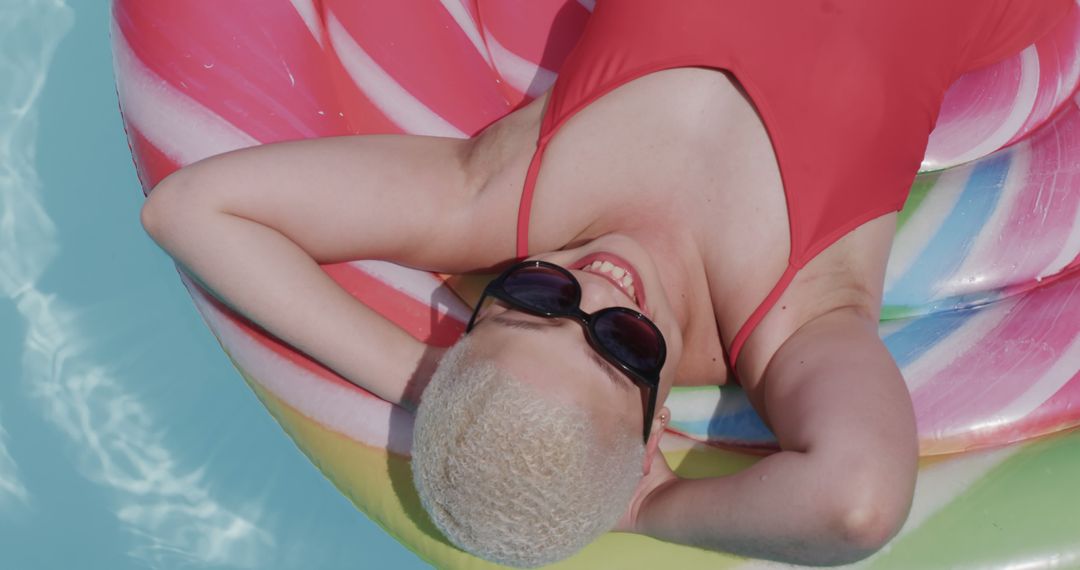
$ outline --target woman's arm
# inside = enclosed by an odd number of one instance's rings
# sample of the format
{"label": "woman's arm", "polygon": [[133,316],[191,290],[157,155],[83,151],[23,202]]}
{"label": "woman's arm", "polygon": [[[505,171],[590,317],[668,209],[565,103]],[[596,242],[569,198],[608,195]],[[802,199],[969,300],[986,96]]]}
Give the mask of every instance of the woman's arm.
{"label": "woman's arm", "polygon": [[321,270],[318,264],[357,259],[384,259],[419,268],[458,272],[490,266],[512,256],[514,196],[481,196],[482,174],[470,166],[474,141],[406,136],[368,136],[321,139],[265,145],[210,158],[173,173],[154,189],[143,208],[142,221],[147,231],[185,270],[235,310],[342,375],[390,402],[414,404],[417,396],[404,393],[414,380],[425,380],[439,355],[350,296]]}
{"label": "woman's arm", "polygon": [[641,499],[634,521],[634,530],[661,539],[749,556],[802,564],[831,565],[859,560],[883,546],[901,527],[910,508],[917,467],[917,444],[911,400],[899,371],[879,338],[874,320],[858,311],[843,308],[818,318],[799,329],[776,353],[766,371],[763,384],[770,422],[783,450],[732,476],[708,479],[680,479],[669,473],[654,478],[652,490]]}

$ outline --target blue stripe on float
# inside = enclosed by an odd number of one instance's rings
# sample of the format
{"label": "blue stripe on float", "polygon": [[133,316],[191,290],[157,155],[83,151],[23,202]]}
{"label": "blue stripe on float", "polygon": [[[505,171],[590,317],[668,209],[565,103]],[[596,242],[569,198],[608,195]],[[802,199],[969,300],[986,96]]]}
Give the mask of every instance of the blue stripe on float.
{"label": "blue stripe on float", "polygon": [[930,244],[919,256],[907,272],[894,283],[889,292],[890,304],[913,306],[926,304],[934,297],[942,282],[952,278],[967,256],[974,242],[999,202],[1011,164],[1012,152],[1002,152],[985,158],[976,164],[955,206],[930,240]]}
{"label": "blue stripe on float", "polygon": [[[736,443],[754,445],[776,444],[775,437],[750,404],[744,392],[736,387],[723,387],[717,408],[710,417],[696,420],[674,420],[671,427],[692,437],[722,443]],[[946,311],[913,318],[902,326],[883,337],[883,341],[900,368],[904,368],[918,359],[939,342],[954,333],[979,312],[980,308],[954,311]]]}
{"label": "blue stripe on float", "polygon": [[744,391],[737,387],[730,386],[721,388],[721,396],[717,408],[709,418],[687,421],[672,420],[672,428],[699,439],[703,438],[720,443],[736,443],[756,445],[775,443],[775,437],[750,404]]}
{"label": "blue stripe on float", "polygon": [[898,365],[902,369],[916,360],[940,341],[954,332],[976,314],[977,310],[961,310],[944,312],[922,316],[913,319],[907,324],[883,338],[884,343]]}

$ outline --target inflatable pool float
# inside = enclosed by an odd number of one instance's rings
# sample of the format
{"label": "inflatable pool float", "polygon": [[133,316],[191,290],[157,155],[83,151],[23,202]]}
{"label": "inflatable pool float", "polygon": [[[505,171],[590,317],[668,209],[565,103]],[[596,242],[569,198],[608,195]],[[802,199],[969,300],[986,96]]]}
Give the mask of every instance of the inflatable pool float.
{"label": "inflatable pool float", "polygon": [[[1074,95],[1080,71],[1080,18],[1076,11],[1055,30],[1016,57],[964,77],[950,90],[920,176],[901,218],[890,265],[881,334],[906,375],[916,405],[923,458],[912,516],[898,538],[861,566],[877,568],[1035,567],[1080,561],[1080,498],[1073,489],[1080,472],[1080,431],[1057,433],[1080,422],[1080,179],[1080,107]],[[548,88],[589,15],[589,0],[265,0],[158,2],[114,0],[112,37],[119,98],[135,164],[145,192],[180,166],[229,150],[276,141],[347,134],[402,133],[467,137]],[[481,568],[493,566],[457,550],[441,538],[418,504],[409,475],[412,416],[329,372],[230,312],[190,281],[185,281],[196,306],[256,395],[305,454],[360,509],[417,554],[438,567]],[[756,458],[733,448],[769,448],[771,437],[736,388],[682,389],[672,394],[673,427],[661,444],[671,464],[684,476],[718,475],[741,469]],[[469,287],[450,288],[446,278],[381,262],[359,261],[324,267],[341,286],[421,341],[445,347],[459,337],[468,314]],[[631,535],[608,534],[557,568],[642,568],[665,564],[683,568],[754,566],[760,563]],[[987,448],[947,457],[928,455]]]}

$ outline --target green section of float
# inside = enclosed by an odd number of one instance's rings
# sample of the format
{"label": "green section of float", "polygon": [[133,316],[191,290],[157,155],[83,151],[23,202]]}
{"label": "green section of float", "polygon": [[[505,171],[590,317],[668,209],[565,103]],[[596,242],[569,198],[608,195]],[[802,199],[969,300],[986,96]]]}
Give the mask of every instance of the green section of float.
{"label": "green section of float", "polygon": [[1031,443],[978,481],[946,507],[909,534],[897,541],[868,567],[877,570],[984,568],[1080,568],[1080,449],[1080,431],[1075,430]]}
{"label": "green section of float", "polygon": [[[329,429],[304,415],[253,380],[237,365],[250,388],[297,446],[334,486],[371,520],[404,545],[429,562],[445,568],[449,565],[460,567],[467,556],[445,541],[423,511],[412,485],[408,461],[383,449],[362,444]],[[493,565],[471,564],[471,568],[498,568]]]}
{"label": "green section of float", "polygon": [[910,218],[914,212],[918,209],[930,191],[937,183],[942,171],[936,171],[934,172],[920,174],[916,179],[912,187],[902,210],[899,212],[897,222],[897,231],[900,231]]}

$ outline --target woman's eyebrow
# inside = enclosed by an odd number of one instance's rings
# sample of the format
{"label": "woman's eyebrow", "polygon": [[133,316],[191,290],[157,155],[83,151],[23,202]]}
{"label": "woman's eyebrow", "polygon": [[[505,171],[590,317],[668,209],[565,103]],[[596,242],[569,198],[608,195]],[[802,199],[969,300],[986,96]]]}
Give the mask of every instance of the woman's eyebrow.
{"label": "woman's eyebrow", "polygon": [[560,326],[556,323],[552,322],[553,323],[519,320],[507,318],[501,315],[490,318],[492,321],[503,326],[526,330],[541,331],[545,331],[551,328]]}
{"label": "woman's eyebrow", "polygon": [[613,366],[589,347],[587,345],[584,349],[588,357],[608,376],[610,380],[622,389],[628,391],[632,389],[629,383],[629,379],[622,374],[616,371]]}
{"label": "woman's eyebrow", "polygon": [[[609,363],[588,346],[583,346],[584,353],[612,382],[624,390],[630,391],[632,387],[628,385],[629,379],[620,373]],[[491,318],[493,322],[502,326],[524,330],[545,332],[560,325],[554,322],[549,323],[545,322],[518,320],[505,317],[501,314]]]}

